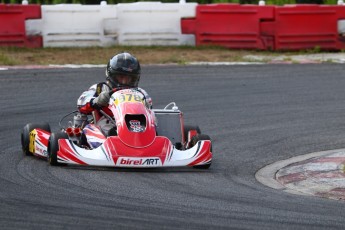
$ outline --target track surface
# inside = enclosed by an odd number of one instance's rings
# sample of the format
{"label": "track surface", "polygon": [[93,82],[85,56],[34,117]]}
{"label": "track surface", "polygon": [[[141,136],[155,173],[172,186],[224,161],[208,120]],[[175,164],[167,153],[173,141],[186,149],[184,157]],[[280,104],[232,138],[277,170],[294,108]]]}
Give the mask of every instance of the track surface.
{"label": "track surface", "polygon": [[213,138],[214,162],[209,170],[181,169],[153,170],[124,170],[103,168],[51,167],[43,160],[22,156],[20,144],[20,132],[25,123],[46,121],[50,123],[54,132],[58,130],[58,121],[64,114],[75,109],[77,97],[94,82],[103,80],[104,68],[82,69],[17,70],[0,71],[1,94],[0,127],[1,146],[0,155],[0,229],[115,229],[119,227],[142,229],[337,229],[344,229],[345,202],[320,198],[294,195],[266,187],[255,180],[255,172],[264,166],[273,162],[308,153],[345,147],[345,66],[336,64],[307,65],[286,65],[208,66],[144,66],[141,84],[152,96],[155,108],[161,108],[173,100],[184,113],[186,123],[199,125],[202,131]]}

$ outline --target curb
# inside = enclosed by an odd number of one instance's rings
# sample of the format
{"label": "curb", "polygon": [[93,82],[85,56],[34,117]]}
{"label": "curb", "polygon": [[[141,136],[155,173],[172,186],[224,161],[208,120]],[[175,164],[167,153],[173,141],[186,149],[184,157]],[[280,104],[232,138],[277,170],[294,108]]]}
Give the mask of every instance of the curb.
{"label": "curb", "polygon": [[261,183],[271,188],[294,194],[315,196],[339,200],[345,199],[345,174],[343,170],[345,159],[345,149],[336,149],[338,150],[333,150],[317,152],[291,158],[273,163],[257,171],[255,178]]}

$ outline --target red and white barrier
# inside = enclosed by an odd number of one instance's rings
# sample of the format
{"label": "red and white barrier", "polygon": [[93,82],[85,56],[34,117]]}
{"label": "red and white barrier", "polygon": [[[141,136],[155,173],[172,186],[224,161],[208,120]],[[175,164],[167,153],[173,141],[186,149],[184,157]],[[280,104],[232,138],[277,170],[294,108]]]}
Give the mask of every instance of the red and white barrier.
{"label": "red and white barrier", "polygon": [[41,18],[41,9],[40,5],[29,5],[7,4],[0,4],[0,46],[6,46],[29,47],[42,47],[42,36],[37,36],[26,35],[26,28],[25,24],[26,20],[31,19],[37,19]]}
{"label": "red and white barrier", "polygon": [[199,5],[195,3],[182,3],[140,2],[126,4],[108,5],[104,2],[98,5],[63,4],[59,5],[10,5],[0,4],[0,45],[5,46],[48,47],[102,46],[125,45],[196,45],[215,44],[234,49],[288,50],[312,49],[316,47],[322,50],[345,50],[345,5],[315,5],[311,4],[301,5],[289,5],[279,6],[265,5],[264,1],[260,1],[260,5],[220,4]]}

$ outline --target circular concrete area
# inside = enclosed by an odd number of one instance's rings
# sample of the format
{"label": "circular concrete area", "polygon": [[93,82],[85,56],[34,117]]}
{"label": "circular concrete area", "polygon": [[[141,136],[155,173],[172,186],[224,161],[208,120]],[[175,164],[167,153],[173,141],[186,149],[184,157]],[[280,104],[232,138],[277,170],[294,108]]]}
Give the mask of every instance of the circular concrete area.
{"label": "circular concrete area", "polygon": [[344,171],[345,157],[345,149],[338,149],[336,150],[332,150],[312,153],[276,162],[261,169],[255,175],[257,180],[263,184],[272,188],[282,190],[291,193],[303,195],[310,195],[339,200],[345,199],[345,175]]}

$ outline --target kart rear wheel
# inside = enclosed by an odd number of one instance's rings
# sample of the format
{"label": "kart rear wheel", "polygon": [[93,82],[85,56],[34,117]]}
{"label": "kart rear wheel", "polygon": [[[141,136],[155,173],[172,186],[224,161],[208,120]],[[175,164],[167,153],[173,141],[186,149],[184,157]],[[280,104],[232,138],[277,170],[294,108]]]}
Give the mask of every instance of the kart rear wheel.
{"label": "kart rear wheel", "polygon": [[[198,141],[205,140],[211,140],[211,139],[208,135],[204,134],[199,134],[197,135],[193,137],[192,137],[191,141],[191,145],[194,146],[196,145]],[[193,166],[193,168],[202,169],[208,169],[211,165],[211,161],[210,163],[205,165],[201,165]],[[210,149],[212,153],[212,143],[211,145],[211,149]]]}
{"label": "kart rear wheel", "polygon": [[49,139],[48,150],[48,157],[47,157],[49,164],[53,166],[61,165],[63,164],[58,163],[57,160],[57,153],[59,149],[58,140],[61,139],[68,139],[68,137],[66,133],[62,132],[58,132],[56,133],[52,133]]}
{"label": "kart rear wheel", "polygon": [[33,155],[35,153],[30,152],[29,148],[30,142],[30,132],[35,129],[37,128],[41,129],[50,133],[51,131],[50,127],[48,123],[44,123],[40,124],[36,123],[30,123],[26,125],[25,125],[21,133],[21,140],[22,150],[24,154],[24,155],[29,156]]}

